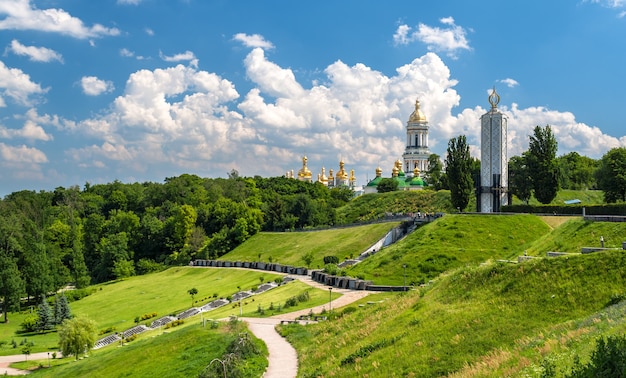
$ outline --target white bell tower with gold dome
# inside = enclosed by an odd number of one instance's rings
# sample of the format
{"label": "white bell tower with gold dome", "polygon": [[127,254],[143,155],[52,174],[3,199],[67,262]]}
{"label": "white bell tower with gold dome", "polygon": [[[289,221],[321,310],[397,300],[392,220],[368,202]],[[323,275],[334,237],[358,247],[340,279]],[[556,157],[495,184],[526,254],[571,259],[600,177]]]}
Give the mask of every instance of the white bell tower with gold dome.
{"label": "white bell tower with gold dome", "polygon": [[428,145],[428,139],[429,127],[427,119],[421,110],[419,100],[415,101],[415,109],[408,119],[407,126],[407,135],[405,152],[402,156],[404,161],[404,172],[414,172],[416,167],[421,172],[428,171],[428,159],[430,152]]}
{"label": "white bell tower with gold dome", "polygon": [[490,111],[481,116],[481,164],[480,185],[477,189],[477,208],[480,212],[487,213],[500,212],[501,206],[508,204],[508,166],[507,143],[507,117],[496,108],[501,98],[494,88],[488,98],[491,107]]}

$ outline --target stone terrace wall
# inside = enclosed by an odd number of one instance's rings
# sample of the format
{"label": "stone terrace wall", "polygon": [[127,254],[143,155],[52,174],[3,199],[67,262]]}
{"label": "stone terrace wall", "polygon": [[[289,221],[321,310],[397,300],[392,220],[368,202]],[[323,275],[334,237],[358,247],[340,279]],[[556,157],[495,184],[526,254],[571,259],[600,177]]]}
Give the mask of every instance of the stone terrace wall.
{"label": "stone terrace wall", "polygon": [[308,275],[308,269],[304,267],[297,267],[275,263],[253,262],[236,262],[216,260],[198,260],[191,261],[190,265],[201,267],[219,267],[226,268],[233,267],[253,269],[296,275]]}

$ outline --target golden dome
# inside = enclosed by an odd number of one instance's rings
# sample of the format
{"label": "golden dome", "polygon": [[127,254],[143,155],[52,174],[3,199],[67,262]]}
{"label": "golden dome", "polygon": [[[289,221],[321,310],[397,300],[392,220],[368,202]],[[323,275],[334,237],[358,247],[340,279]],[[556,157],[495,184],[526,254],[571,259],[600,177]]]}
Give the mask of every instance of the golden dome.
{"label": "golden dome", "polygon": [[427,120],[425,116],[421,110],[420,109],[420,105],[419,100],[416,100],[415,104],[415,108],[414,112],[410,115],[409,120],[409,122],[414,123],[423,123],[427,122]]}
{"label": "golden dome", "polygon": [[376,177],[381,177],[382,175],[382,169],[379,167],[377,167],[376,170]]}
{"label": "golden dome", "polygon": [[414,177],[418,177],[419,176],[419,172],[420,172],[418,168],[416,166],[413,171],[413,175]]}
{"label": "golden dome", "polygon": [[397,166],[395,164],[392,170],[392,177],[397,177],[398,175],[399,170]]}
{"label": "golden dome", "polygon": [[352,183],[356,182],[355,172],[354,169],[351,169],[350,172],[350,176],[349,181]]}
{"label": "golden dome", "polygon": [[308,169],[307,164],[307,160],[308,160],[306,156],[303,156],[302,161],[303,166],[302,167],[299,171],[298,173],[298,177],[303,178],[311,178],[312,176],[312,172]]}

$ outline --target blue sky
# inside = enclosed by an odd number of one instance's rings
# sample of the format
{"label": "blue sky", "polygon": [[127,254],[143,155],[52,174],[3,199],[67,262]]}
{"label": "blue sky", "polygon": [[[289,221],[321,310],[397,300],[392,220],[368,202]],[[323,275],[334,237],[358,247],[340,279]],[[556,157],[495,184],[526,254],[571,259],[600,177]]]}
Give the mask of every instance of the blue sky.
{"label": "blue sky", "polygon": [[187,172],[205,177],[224,177],[233,168],[245,176],[278,176],[301,167],[300,157],[307,154],[312,172],[338,168],[339,159],[356,172],[359,186],[372,178],[378,165],[388,177],[393,163],[404,152],[405,126],[417,97],[430,124],[430,151],[444,156],[448,139],[466,134],[474,156],[479,158],[479,119],[489,106],[486,95],[494,85],[501,96],[500,109],[509,116],[509,157],[528,149],[528,137],[535,125],[551,124],[559,143],[559,155],[573,151],[598,159],[610,148],[626,145],[622,114],[626,95],[626,0],[493,2],[479,1],[317,1],[101,0],[0,0],[0,196],[19,190],[50,190],[56,187],[112,182],[161,181]]}

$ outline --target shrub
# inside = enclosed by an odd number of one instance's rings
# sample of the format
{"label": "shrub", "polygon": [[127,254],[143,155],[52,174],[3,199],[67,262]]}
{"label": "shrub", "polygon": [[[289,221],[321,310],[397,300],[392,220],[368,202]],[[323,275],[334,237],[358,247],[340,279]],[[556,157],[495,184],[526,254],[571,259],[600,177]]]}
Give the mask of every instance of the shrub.
{"label": "shrub", "polygon": [[339,271],[339,269],[336,264],[332,264],[328,263],[330,264],[326,264],[324,268],[324,273],[331,275],[337,275]]}
{"label": "shrub", "polygon": [[25,317],[23,321],[20,325],[21,329],[25,332],[33,332],[37,330],[37,326],[39,322],[39,318],[37,314],[30,314]]}
{"label": "shrub", "polygon": [[571,374],[567,376],[573,378],[592,377],[621,377],[626,370],[626,335],[621,336],[608,336],[606,339],[602,337],[598,338],[596,348],[592,354],[591,359],[587,365],[583,365],[577,360]]}
{"label": "shrub", "polygon": [[283,278],[282,277],[278,277],[274,279],[274,282],[279,285],[283,282]]}
{"label": "shrub", "polygon": [[114,332],[115,330],[116,332],[116,328],[115,326],[111,326],[99,331],[99,335],[102,335]]}
{"label": "shrub", "polygon": [[337,256],[326,256],[323,258],[324,264],[338,264],[339,262],[339,260]]}

